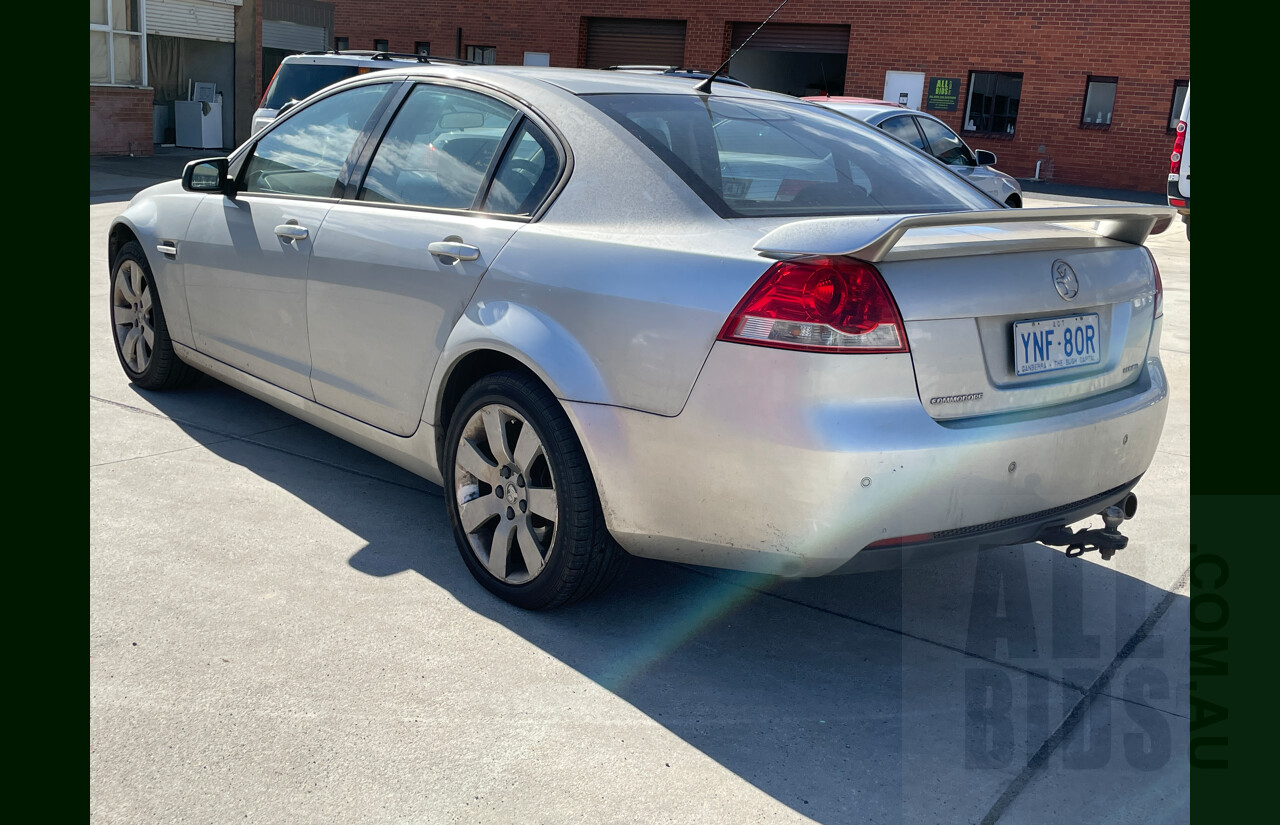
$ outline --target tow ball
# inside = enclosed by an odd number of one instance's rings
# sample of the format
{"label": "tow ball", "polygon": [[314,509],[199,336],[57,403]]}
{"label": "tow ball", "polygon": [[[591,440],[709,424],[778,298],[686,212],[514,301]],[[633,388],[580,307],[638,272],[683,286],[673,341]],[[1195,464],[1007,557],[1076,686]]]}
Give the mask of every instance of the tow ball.
{"label": "tow ball", "polygon": [[1101,529],[1083,529],[1076,531],[1065,525],[1056,525],[1045,528],[1036,540],[1041,543],[1053,546],[1066,546],[1065,554],[1069,557],[1078,557],[1086,552],[1097,550],[1103,560],[1111,560],[1117,550],[1125,549],[1129,539],[1117,530],[1123,521],[1133,518],[1137,510],[1137,496],[1131,493],[1119,502],[1106,508],[1100,514],[1105,526]]}

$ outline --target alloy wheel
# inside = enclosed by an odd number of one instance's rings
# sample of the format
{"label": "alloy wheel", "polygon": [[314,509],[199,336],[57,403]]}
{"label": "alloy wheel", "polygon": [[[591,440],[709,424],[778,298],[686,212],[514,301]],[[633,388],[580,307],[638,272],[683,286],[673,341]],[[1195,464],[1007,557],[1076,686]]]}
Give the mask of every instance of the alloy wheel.
{"label": "alloy wheel", "polygon": [[465,424],[457,449],[454,484],[460,524],[474,555],[491,575],[508,586],[531,582],[545,567],[556,537],[558,506],[555,482],[544,446],[533,426],[512,407],[491,403],[478,409]]}
{"label": "alloy wheel", "polygon": [[126,259],[121,265],[114,280],[112,297],[113,313],[113,324],[121,356],[129,369],[135,373],[144,373],[151,361],[155,340],[152,293],[149,282],[139,264]]}

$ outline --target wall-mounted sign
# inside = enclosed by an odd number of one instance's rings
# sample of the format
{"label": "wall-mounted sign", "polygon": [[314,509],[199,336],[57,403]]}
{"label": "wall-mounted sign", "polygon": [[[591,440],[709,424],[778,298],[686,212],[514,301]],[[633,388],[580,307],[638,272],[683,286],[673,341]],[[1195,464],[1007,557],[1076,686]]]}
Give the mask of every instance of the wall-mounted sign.
{"label": "wall-mounted sign", "polygon": [[956,78],[943,78],[935,77],[929,79],[926,88],[926,94],[925,109],[943,111],[957,111],[960,89],[960,80]]}

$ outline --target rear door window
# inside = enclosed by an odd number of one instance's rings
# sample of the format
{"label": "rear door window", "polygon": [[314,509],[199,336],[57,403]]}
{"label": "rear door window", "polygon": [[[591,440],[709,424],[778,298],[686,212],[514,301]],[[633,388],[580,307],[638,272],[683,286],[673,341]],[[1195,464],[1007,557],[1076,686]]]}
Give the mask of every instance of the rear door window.
{"label": "rear door window", "polygon": [[915,124],[915,119],[910,116],[901,116],[888,119],[879,124],[880,128],[894,137],[922,151],[926,151],[923,139]]}
{"label": "rear door window", "polygon": [[483,208],[487,212],[522,216],[531,215],[550,191],[559,173],[560,160],[553,144],[541,129],[527,119],[522,122],[513,139],[511,146],[499,166]]}
{"label": "rear door window", "polygon": [[518,111],[502,102],[470,90],[419,83],[413,90],[395,117],[374,156],[358,196],[359,200],[452,209],[474,209],[491,165]]}
{"label": "rear door window", "polygon": [[922,117],[917,120],[928,142],[928,151],[944,163],[953,166],[961,166],[972,167],[977,166],[976,159],[965,143],[953,132],[941,123]]}

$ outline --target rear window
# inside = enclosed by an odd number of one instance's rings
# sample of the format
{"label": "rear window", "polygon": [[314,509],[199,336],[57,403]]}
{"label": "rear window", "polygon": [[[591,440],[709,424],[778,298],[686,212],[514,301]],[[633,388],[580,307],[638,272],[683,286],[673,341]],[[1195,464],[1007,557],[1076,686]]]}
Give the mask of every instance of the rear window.
{"label": "rear window", "polygon": [[721,217],[769,217],[946,212],[993,208],[994,201],[929,159],[868,126],[812,106],[711,96],[618,94],[585,96],[590,102],[638,138],[689,185]]}
{"label": "rear window", "polygon": [[302,100],[320,89],[339,81],[357,75],[360,67],[348,65],[292,63],[284,62],[280,67],[264,98],[262,108],[277,110],[291,100]]}

